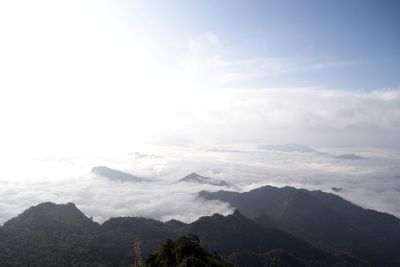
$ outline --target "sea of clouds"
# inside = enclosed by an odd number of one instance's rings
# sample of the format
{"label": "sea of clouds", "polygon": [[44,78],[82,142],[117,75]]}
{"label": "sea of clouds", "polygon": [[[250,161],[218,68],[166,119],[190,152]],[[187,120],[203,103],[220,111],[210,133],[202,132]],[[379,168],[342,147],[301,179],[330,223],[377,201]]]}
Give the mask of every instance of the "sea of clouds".
{"label": "sea of clouds", "polygon": [[[144,95],[116,94],[96,99],[81,99],[81,107],[71,100],[47,103],[38,112],[37,103],[33,100],[21,108],[8,101],[9,105],[0,105],[3,128],[7,130],[2,132],[0,158],[2,165],[0,176],[0,225],[33,205],[48,201],[59,203],[72,202],[87,215],[100,222],[114,216],[142,216],[165,220],[173,218],[187,222],[192,221],[203,215],[232,213],[232,207],[220,202],[209,202],[196,198],[200,190],[228,190],[247,191],[264,185],[291,186],[335,193],[363,207],[370,208],[400,216],[400,154],[398,138],[400,131],[400,89],[369,91],[348,91],[302,88],[288,89],[236,89],[165,92],[155,91]],[[90,170],[96,166],[104,166],[154,180],[149,183],[123,183],[94,175]],[[178,180],[192,172],[231,183],[234,187],[224,188],[205,184],[177,183]],[[282,144],[292,142],[315,145],[316,152],[260,150],[259,144]],[[340,159],[333,156],[342,154],[357,154],[364,159]],[[75,103],[74,109],[70,110],[70,103]],[[153,145],[135,145],[142,142]],[[52,151],[70,151],[61,153]],[[76,151],[92,151],[86,153]]]}
{"label": "sea of clouds", "polygon": [[[286,152],[260,149],[257,145],[243,145],[232,147],[207,147],[203,148],[183,147],[148,147],[145,151],[109,154],[105,155],[93,154],[71,154],[43,155],[28,159],[23,162],[23,168],[16,166],[6,166],[0,179],[0,220],[1,224],[31,206],[48,201],[59,203],[73,202],[87,215],[100,223],[114,216],[142,216],[163,220],[176,219],[188,222],[195,220],[200,216],[218,213],[227,214],[233,211],[229,205],[216,201],[207,201],[197,198],[197,193],[201,190],[224,190],[247,191],[264,185],[283,186],[291,186],[335,193],[363,207],[390,213],[400,218],[400,153],[396,151],[369,149],[327,149],[319,148],[317,152]],[[126,172],[141,177],[152,178],[153,182],[145,183],[121,182],[91,174],[92,167],[101,165]],[[205,176],[228,181],[233,187],[222,187],[204,184],[176,182],[192,172]],[[355,153],[364,159],[339,159],[332,156],[344,153]]]}

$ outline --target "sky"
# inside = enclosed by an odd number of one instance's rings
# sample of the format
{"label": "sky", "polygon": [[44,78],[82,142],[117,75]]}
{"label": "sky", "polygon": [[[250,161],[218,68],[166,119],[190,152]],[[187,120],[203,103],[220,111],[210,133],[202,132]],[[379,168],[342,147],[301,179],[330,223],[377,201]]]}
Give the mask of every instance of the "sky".
{"label": "sky", "polygon": [[[341,0],[335,1],[177,1],[86,1],[17,0],[0,2],[0,159],[4,167],[0,179],[5,190],[21,190],[26,198],[19,210],[37,202],[40,192],[53,192],[60,184],[47,183],[49,174],[56,180],[65,178],[55,166],[68,155],[76,155],[74,166],[80,166],[80,171],[69,173],[69,178],[88,177],[92,165],[99,162],[119,166],[114,160],[102,161],[103,155],[125,155],[129,152],[147,150],[149,146],[161,149],[180,149],[183,163],[188,150],[200,151],[228,146],[256,147],[260,144],[304,144],[321,149],[346,151],[362,154],[366,151],[375,151],[372,156],[391,161],[397,159],[400,131],[400,5],[398,1]],[[28,191],[33,186],[28,180],[34,183],[43,183],[48,190]],[[378,175],[396,177],[395,167],[386,172],[370,171]],[[381,210],[392,211],[390,201],[386,197]],[[16,210],[10,198],[5,205],[11,210]],[[36,162],[44,157],[50,158],[44,166]],[[121,164],[124,168],[135,174],[135,167]],[[375,169],[376,163],[369,161],[365,168]],[[176,172],[171,179],[179,178],[184,172]],[[213,176],[205,165],[199,169]],[[260,172],[254,170],[253,179],[261,182],[255,176]],[[87,154],[92,155],[89,161],[82,159]],[[63,199],[74,201],[72,195]],[[287,183],[300,184],[289,179]],[[31,186],[20,187],[22,182]],[[340,168],[342,162],[334,162]]]}
{"label": "sky", "polygon": [[[314,145],[346,146],[353,141],[360,146],[399,146],[395,139],[399,132],[400,41],[398,12],[400,5],[394,1],[218,1],[46,1],[4,1],[0,7],[0,75],[2,135],[2,145],[6,151],[57,151],[96,150],[100,146],[121,149],[143,143],[198,143],[222,142],[204,129],[217,124],[231,132],[243,132],[241,125],[248,128],[249,138],[246,133],[233,136],[231,142],[306,143]],[[307,117],[309,114],[335,120],[355,118],[335,139],[319,140],[328,131],[337,129],[324,123],[315,129],[306,125],[290,125],[306,135],[317,131],[316,145],[305,138],[286,138],[282,140],[269,136],[266,128],[285,136],[288,129],[265,118],[250,125],[248,117],[258,117],[264,114],[287,125],[299,120],[296,116]],[[233,108],[242,108],[244,113],[233,118],[228,114]],[[289,112],[286,106],[274,106],[275,102],[287,102],[289,107],[300,106]],[[320,112],[322,99],[329,99],[328,109]],[[316,111],[302,114],[307,107]],[[366,131],[360,139],[354,137]],[[197,112],[205,116],[190,115]],[[261,134],[253,137],[255,130]]]}

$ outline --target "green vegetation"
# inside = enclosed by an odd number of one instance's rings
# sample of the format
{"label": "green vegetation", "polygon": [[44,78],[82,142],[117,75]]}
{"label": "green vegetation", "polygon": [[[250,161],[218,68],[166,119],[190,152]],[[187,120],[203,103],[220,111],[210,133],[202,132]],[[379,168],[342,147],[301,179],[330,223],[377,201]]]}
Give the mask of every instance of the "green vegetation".
{"label": "green vegetation", "polygon": [[212,267],[231,267],[232,265],[228,263],[223,261],[216,253],[212,254],[208,252],[200,246],[200,242],[199,238],[195,235],[187,235],[179,237],[175,242],[169,240],[156,252],[150,255],[146,261],[145,267],[157,267],[161,266],[168,267],[201,267],[205,266]]}
{"label": "green vegetation", "polygon": [[210,199],[219,199],[230,203],[240,209],[227,216],[217,214],[202,217],[189,224],[173,220],[164,223],[153,219],[133,217],[124,217],[112,218],[100,225],[87,217],[73,204],[58,205],[53,203],[44,203],[30,208],[18,216],[5,223],[0,229],[0,266],[28,266],[33,267],[52,266],[124,266],[128,267],[155,266],[235,266],[272,267],[329,267],[400,266],[398,250],[400,246],[400,220],[390,215],[363,209],[334,195],[321,192],[294,189],[265,187],[246,193],[220,192],[214,193],[202,192],[201,196]]}

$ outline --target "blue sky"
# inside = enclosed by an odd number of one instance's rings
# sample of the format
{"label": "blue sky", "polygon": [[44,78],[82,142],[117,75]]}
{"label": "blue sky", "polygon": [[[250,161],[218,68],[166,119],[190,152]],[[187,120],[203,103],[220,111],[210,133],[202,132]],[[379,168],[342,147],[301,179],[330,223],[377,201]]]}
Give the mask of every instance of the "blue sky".
{"label": "blue sky", "polygon": [[354,89],[365,90],[385,88],[397,88],[400,84],[399,72],[400,68],[400,3],[396,1],[315,1],[311,0],[299,1],[155,1],[114,3],[110,6],[118,20],[129,29],[135,31],[139,28],[152,29],[151,32],[141,33],[152,42],[154,51],[161,59],[174,61],[179,57],[186,39],[208,32],[215,34],[224,45],[224,58],[239,60],[261,58],[280,58],[295,66],[295,70],[266,77],[260,77],[256,80],[248,81],[244,86],[270,87],[312,86],[345,89]]}

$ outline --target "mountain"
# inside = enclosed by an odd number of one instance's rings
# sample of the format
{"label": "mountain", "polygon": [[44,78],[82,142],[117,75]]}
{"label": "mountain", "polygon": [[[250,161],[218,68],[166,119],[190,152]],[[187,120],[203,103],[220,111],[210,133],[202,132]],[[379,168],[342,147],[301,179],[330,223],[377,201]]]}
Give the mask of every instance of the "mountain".
{"label": "mountain", "polygon": [[332,190],[335,192],[339,192],[343,191],[343,188],[337,187],[331,187],[331,191]]}
{"label": "mountain", "polygon": [[258,148],[265,150],[277,151],[282,152],[303,152],[307,153],[312,152],[319,152],[314,149],[310,147],[304,145],[296,144],[286,144],[282,145],[259,145]]}
{"label": "mountain", "polygon": [[[244,216],[239,211],[227,216],[217,215],[201,217],[197,221],[187,224],[173,220],[165,223],[153,219],[130,217],[124,217],[112,218],[100,225],[88,218],[72,204],[60,205],[52,203],[45,203],[34,207],[30,208],[17,217],[7,222],[0,230],[0,266],[131,266],[136,254],[133,253],[136,244],[140,244],[137,254],[145,258],[162,245],[162,250],[152,254],[155,261],[163,257],[163,245],[167,239],[175,239],[183,235],[196,234],[202,241],[202,246],[209,251],[216,251],[222,259],[237,266],[350,266],[369,266],[364,262],[345,254],[330,250],[323,249],[279,229],[264,226]],[[216,254],[205,254],[197,245],[190,245],[201,254],[201,260],[218,262]],[[298,265],[270,265],[271,262],[292,262]],[[177,254],[172,256],[184,260]],[[205,266],[203,265],[182,265],[186,266]]]}
{"label": "mountain", "polygon": [[14,231],[20,231],[28,228],[32,228],[36,231],[48,234],[54,231],[73,232],[84,233],[100,226],[84,215],[73,203],[61,204],[56,204],[48,202],[31,207],[18,216],[7,221],[2,227],[3,231],[11,232]]}
{"label": "mountain", "polygon": [[239,211],[235,211],[232,215],[224,216],[218,214],[202,217],[182,229],[184,233],[195,233],[202,241],[203,246],[210,251],[216,251],[222,255],[224,259],[226,259],[237,266],[265,266],[265,262],[259,262],[247,259],[247,262],[240,261],[245,257],[247,253],[251,252],[255,258],[264,258],[266,261],[266,254],[279,248],[306,266],[311,266],[318,263],[318,266],[332,266],[336,263],[339,267],[342,262],[346,262],[350,266],[367,266],[364,262],[358,260],[339,253],[338,255],[322,249],[296,237],[279,229],[264,226],[242,215]]}
{"label": "mountain", "polygon": [[109,168],[110,167],[102,166],[97,166],[92,168],[91,173],[92,173],[99,176],[104,177],[110,180],[110,181],[129,182],[150,182],[151,180],[146,178],[134,176],[134,175],[124,172]]}
{"label": "mountain", "polygon": [[190,182],[195,183],[208,184],[218,186],[225,186],[227,187],[232,186],[229,183],[223,180],[220,180],[202,176],[196,173],[192,173],[177,181],[180,182]]}
{"label": "mountain", "polygon": [[1,230],[3,233],[4,237],[0,239],[0,247],[4,254],[0,258],[1,266],[74,266],[75,262],[79,262],[79,259],[85,258],[89,261],[97,264],[101,263],[94,256],[87,252],[93,245],[92,240],[86,237],[94,235],[98,231],[100,226],[87,217],[72,203],[58,205],[53,203],[43,203],[30,208],[18,216],[5,223]]}
{"label": "mountain", "polygon": [[334,158],[341,159],[359,160],[365,159],[364,157],[354,154],[344,154],[340,155],[334,156]]}
{"label": "mountain", "polygon": [[330,248],[346,252],[368,261],[374,266],[400,266],[400,254],[396,252],[400,246],[400,219],[388,214],[362,208],[336,195],[319,191],[311,191],[289,187],[279,188],[266,186],[244,193],[223,191],[213,192],[201,191],[198,196],[209,200],[218,200],[227,202],[239,210],[246,216],[266,226],[277,225],[281,229],[309,241],[316,242]]}
{"label": "mountain", "polygon": [[130,266],[132,259],[132,244],[136,239],[145,240],[142,247],[144,256],[155,250],[167,239],[177,237],[176,233],[163,223],[152,219],[123,217],[117,218],[112,218],[100,225],[87,217],[73,204],[65,204],[43,203],[28,209],[19,216],[8,221],[0,229],[0,266],[30,266],[35,267],[50,266]]}
{"label": "mountain", "polygon": [[177,266],[184,267],[194,266],[225,267],[233,267],[232,265],[226,262],[222,261],[218,254],[214,253],[213,254],[208,252],[200,246],[200,242],[199,238],[195,235],[185,235],[178,238],[175,242],[170,240],[169,240],[164,244],[161,247],[157,252],[151,254],[148,258],[145,263],[146,267],[157,267],[161,266],[166,267],[173,267]]}
{"label": "mountain", "polygon": [[263,150],[273,151],[284,152],[293,152],[310,153],[314,153],[322,156],[333,157],[331,158],[350,160],[358,160],[365,159],[364,157],[354,154],[348,154],[334,155],[316,150],[311,147],[303,145],[297,144],[286,144],[282,145],[260,145],[257,147]]}
{"label": "mountain", "polygon": [[168,239],[173,239],[178,237],[178,234],[173,227],[153,219],[137,217],[120,217],[116,218],[111,218],[103,223],[100,231],[97,235],[93,237],[97,248],[95,253],[99,253],[103,259],[111,265],[128,266],[132,258],[132,244],[135,240],[139,240],[141,243],[141,251],[143,256],[146,256],[155,250]]}

